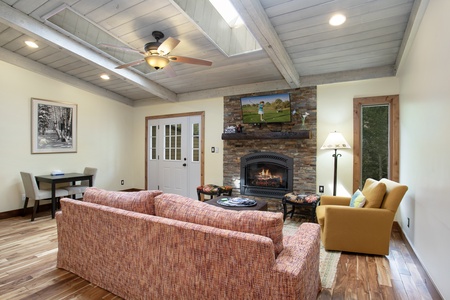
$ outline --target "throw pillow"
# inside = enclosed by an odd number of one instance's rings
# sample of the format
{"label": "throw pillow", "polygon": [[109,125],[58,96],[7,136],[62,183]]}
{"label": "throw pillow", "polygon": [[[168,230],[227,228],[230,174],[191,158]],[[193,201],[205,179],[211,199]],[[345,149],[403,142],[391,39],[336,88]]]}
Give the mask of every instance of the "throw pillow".
{"label": "throw pillow", "polygon": [[256,211],[238,211],[228,210],[182,196],[173,194],[161,194],[155,198],[155,212],[157,216],[203,225],[224,229],[255,234],[271,238],[273,242],[276,256],[283,250],[283,214],[279,213]]}
{"label": "throw pillow", "polygon": [[162,193],[162,191],[154,190],[147,190],[135,192],[127,192],[109,191],[100,189],[98,188],[92,187],[86,189],[83,197],[83,201],[122,209],[151,215],[155,215],[154,198],[158,195]]}
{"label": "throw pillow", "polygon": [[359,189],[353,194],[353,195],[350,202],[350,207],[359,207],[359,208],[363,207],[366,201],[366,199],[365,197]]}
{"label": "throw pillow", "polygon": [[380,208],[386,192],[386,185],[383,183],[370,178],[367,178],[363,189],[362,192],[365,196],[366,200],[365,208]]}

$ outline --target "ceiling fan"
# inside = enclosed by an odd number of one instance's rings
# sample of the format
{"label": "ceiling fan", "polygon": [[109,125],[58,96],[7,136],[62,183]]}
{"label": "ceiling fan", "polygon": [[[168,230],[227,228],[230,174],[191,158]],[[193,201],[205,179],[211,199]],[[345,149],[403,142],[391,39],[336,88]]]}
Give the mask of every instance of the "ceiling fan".
{"label": "ceiling fan", "polygon": [[163,43],[159,42],[160,39],[164,38],[164,34],[159,31],[153,31],[152,35],[156,40],[156,42],[149,42],[144,45],[144,51],[140,51],[132,48],[125,47],[102,43],[99,46],[127,51],[140,53],[143,57],[142,59],[117,66],[116,69],[121,69],[141,64],[145,62],[152,67],[157,70],[163,69],[170,77],[176,76],[175,72],[169,64],[171,61],[176,62],[185,63],[208,66],[212,65],[211,61],[176,55],[168,55],[180,42],[179,40],[171,37],[167,38]]}

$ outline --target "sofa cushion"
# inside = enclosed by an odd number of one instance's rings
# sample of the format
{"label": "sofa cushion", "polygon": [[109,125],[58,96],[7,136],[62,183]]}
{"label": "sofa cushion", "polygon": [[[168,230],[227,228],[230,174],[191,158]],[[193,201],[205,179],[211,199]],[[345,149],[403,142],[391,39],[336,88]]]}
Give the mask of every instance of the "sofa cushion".
{"label": "sofa cushion", "polygon": [[366,199],[366,202],[364,206],[366,208],[380,208],[386,192],[386,185],[383,183],[370,178],[367,178],[364,187],[362,191]]}
{"label": "sofa cushion", "polygon": [[155,215],[154,198],[158,195],[162,193],[162,191],[154,190],[147,190],[135,192],[127,192],[109,191],[93,187],[91,187],[86,189],[83,197],[83,201],[122,209],[146,214]]}
{"label": "sofa cushion", "polygon": [[358,189],[353,195],[351,198],[350,205],[348,206],[353,207],[359,207],[359,208],[363,207],[366,201],[364,194]]}
{"label": "sofa cushion", "polygon": [[271,238],[273,242],[276,256],[283,250],[283,236],[282,232],[283,226],[283,214],[270,212],[256,211],[238,211],[228,210],[210,205],[203,202],[182,196],[173,194],[161,194],[155,198],[155,214],[162,217],[169,218],[192,223],[230,230],[251,233]]}

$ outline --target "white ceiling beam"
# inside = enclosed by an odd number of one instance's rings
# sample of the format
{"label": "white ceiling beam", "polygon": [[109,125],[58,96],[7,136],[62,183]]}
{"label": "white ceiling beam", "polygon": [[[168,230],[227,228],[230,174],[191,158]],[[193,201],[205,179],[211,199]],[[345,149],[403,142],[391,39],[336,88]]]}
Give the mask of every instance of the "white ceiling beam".
{"label": "white ceiling beam", "polygon": [[409,52],[409,48],[410,49],[422,20],[429,2],[429,0],[415,0],[411,11],[406,30],[405,31],[400,49],[399,49],[395,64],[395,71],[397,72]]}
{"label": "white ceiling beam", "polygon": [[277,34],[266,13],[259,0],[230,0],[247,26],[261,46],[267,53],[273,62],[287,82],[291,88],[298,88],[300,85],[300,77],[289,55],[283,45]]}
{"label": "white ceiling beam", "polygon": [[44,39],[46,42],[53,46],[72,53],[76,56],[81,59],[95,64],[106,71],[114,73],[118,76],[124,78],[137,87],[142,89],[163,99],[174,102],[178,101],[177,94],[154,82],[143,76],[126,69],[115,69],[116,63],[109,59],[95,52],[90,49],[50,28],[30,17],[0,1],[0,18],[2,22],[15,29],[38,40]]}
{"label": "white ceiling beam", "polygon": [[301,78],[301,87],[315,86],[319,85],[335,83],[369,79],[395,76],[394,67],[390,65],[389,66],[373,67],[355,70],[335,72],[323,74],[303,76]]}
{"label": "white ceiling beam", "polygon": [[[285,80],[274,80],[276,81],[271,81],[248,84],[238,85],[229,87],[217,88],[193,92],[182,93],[178,94],[179,102],[205,99],[218,98],[228,96],[246,94],[262,92],[269,92],[279,90],[285,90],[290,89],[289,85],[287,84]],[[134,106],[142,106],[156,104],[161,104],[162,102],[157,99],[145,99],[143,100],[137,100],[134,102]]]}
{"label": "white ceiling beam", "polygon": [[[194,100],[217,98],[228,96],[255,93],[290,89],[291,87],[287,84],[285,80],[274,80],[276,81],[271,81],[248,84],[238,85],[229,87],[217,88],[193,92],[179,93],[178,96],[180,102]],[[301,87],[306,87],[343,82],[395,76],[394,67],[392,66],[383,66],[381,67],[374,67],[362,69],[347,71],[336,72],[324,74],[304,76],[300,77],[301,81]],[[158,99],[143,99],[134,102],[134,106],[143,106],[164,103]]]}
{"label": "white ceiling beam", "polygon": [[64,83],[81,89],[90,92],[125,104],[130,106],[134,106],[133,100],[127,98],[77,78],[49,67],[25,57],[4,49],[0,47],[0,60],[4,61],[32,72],[60,81]]}

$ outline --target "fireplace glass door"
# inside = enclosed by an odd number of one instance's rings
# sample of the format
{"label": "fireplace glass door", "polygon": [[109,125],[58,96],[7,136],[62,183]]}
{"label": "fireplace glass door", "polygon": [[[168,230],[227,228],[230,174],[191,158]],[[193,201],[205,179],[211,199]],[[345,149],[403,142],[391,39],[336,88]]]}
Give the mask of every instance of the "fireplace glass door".
{"label": "fireplace glass door", "polygon": [[283,167],[276,164],[270,163],[254,163],[247,166],[246,175],[246,185],[249,186],[277,189],[277,188],[281,188],[285,189],[287,182],[287,169]]}
{"label": "fireplace glass door", "polygon": [[254,152],[241,157],[240,195],[264,196],[271,197],[282,197],[284,194],[292,191],[293,179],[293,159],[280,153],[270,152]]}

